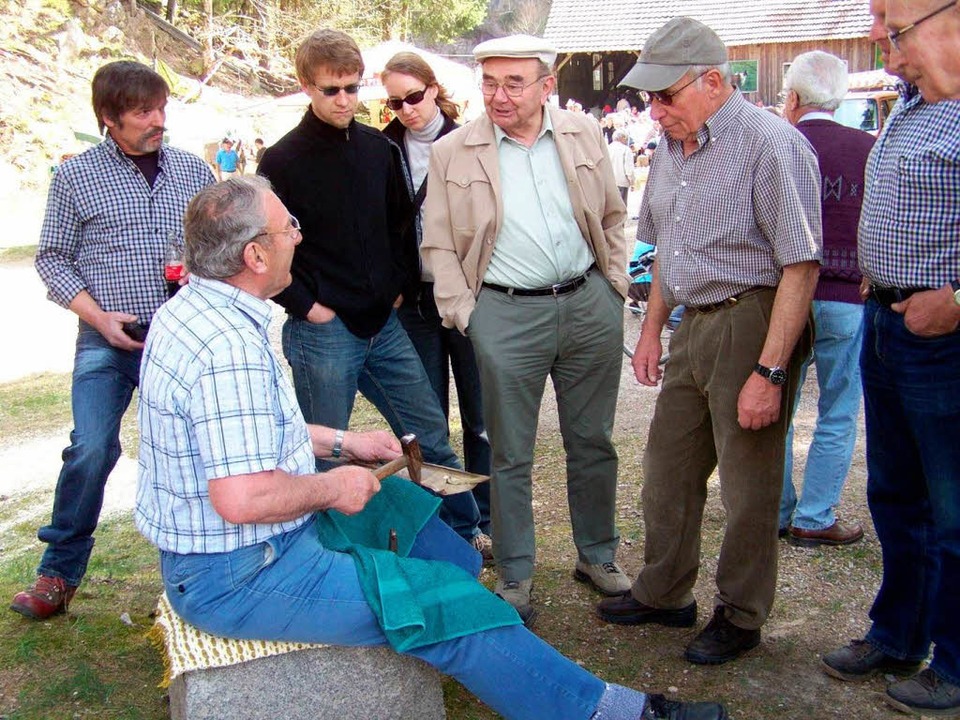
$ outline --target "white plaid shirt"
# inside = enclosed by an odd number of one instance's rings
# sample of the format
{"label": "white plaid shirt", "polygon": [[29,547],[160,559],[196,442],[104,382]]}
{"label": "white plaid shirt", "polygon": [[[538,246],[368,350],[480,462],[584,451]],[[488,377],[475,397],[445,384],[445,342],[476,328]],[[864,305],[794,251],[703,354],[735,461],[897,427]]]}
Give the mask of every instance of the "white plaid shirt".
{"label": "white plaid shirt", "polygon": [[656,263],[666,304],[704,305],[717,302],[754,287],[777,287],[785,265],[821,259],[822,241],[819,169],[815,153],[806,139],[786,122],[750,104],[736,91],[698,132],[699,149],[685,158],[681,142],[666,136],[654,155],[640,210],[637,240],[658,246]]}
{"label": "white plaid shirt", "polygon": [[100,144],[69,160],[58,169],[52,180],[35,265],[48,290],[48,298],[66,308],[81,290],[87,290],[103,310],[132,313],[142,322],[149,322],[156,310],[168,297],[163,275],[164,254],[169,234],[176,233],[182,240],[182,218],[189,200],[202,188],[214,182],[212,172],[200,158],[177,148],[161,146],[158,174],[151,188],[137,167],[108,135]]}
{"label": "white plaid shirt", "polygon": [[291,522],[233,525],[222,518],[210,503],[208,483],[214,479],[278,469],[297,475],[315,472],[315,461],[307,427],[284,369],[271,348],[266,329],[272,314],[268,303],[225,283],[195,278],[157,312],[147,339],[141,370],[138,416],[140,430],[139,473],[135,519],[138,529],[160,549],[181,554],[226,552],[257,543],[300,526],[310,518],[309,513]]}
{"label": "white plaid shirt", "polygon": [[865,191],[858,236],[858,254],[862,273],[880,286],[901,288],[940,287],[949,281],[960,279],[960,126],[960,100],[944,101],[932,104],[925,102],[918,93],[900,102],[886,123],[867,162]]}

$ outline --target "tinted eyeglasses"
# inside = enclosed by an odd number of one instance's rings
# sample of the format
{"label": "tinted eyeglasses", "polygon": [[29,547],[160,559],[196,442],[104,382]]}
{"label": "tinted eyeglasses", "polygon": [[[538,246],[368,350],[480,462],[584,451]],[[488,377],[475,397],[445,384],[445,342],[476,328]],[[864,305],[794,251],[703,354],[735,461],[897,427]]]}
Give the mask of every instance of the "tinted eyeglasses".
{"label": "tinted eyeglasses", "polygon": [[656,91],[642,92],[641,95],[648,104],[651,100],[655,100],[662,105],[669,106],[673,104],[673,98],[685,89],[693,84],[707,73],[709,70],[702,73],[672,92],[662,91]]}
{"label": "tinted eyeglasses", "polygon": [[387,107],[396,112],[400,111],[404,104],[412,106],[416,105],[423,101],[426,92],[428,88],[423,89],[410,93],[403,98],[387,98],[386,103]]}
{"label": "tinted eyeglasses", "polygon": [[951,0],[949,3],[939,8],[908,25],[898,30],[891,30],[887,35],[891,43],[896,50],[900,51],[900,38],[909,31],[929,19],[951,8],[956,4],[955,0]]}
{"label": "tinted eyeglasses", "polygon": [[531,86],[549,76],[543,75],[527,83],[517,80],[509,80],[503,83],[500,83],[490,78],[484,78],[481,83],[481,91],[484,96],[488,97],[492,97],[496,95],[498,89],[502,88],[507,96],[512,97],[519,97],[524,93],[525,89]]}
{"label": "tinted eyeglasses", "polygon": [[313,86],[326,97],[336,97],[342,90],[349,95],[354,95],[358,93],[360,87],[359,83],[353,83],[343,86],[325,86],[323,87],[315,85]]}

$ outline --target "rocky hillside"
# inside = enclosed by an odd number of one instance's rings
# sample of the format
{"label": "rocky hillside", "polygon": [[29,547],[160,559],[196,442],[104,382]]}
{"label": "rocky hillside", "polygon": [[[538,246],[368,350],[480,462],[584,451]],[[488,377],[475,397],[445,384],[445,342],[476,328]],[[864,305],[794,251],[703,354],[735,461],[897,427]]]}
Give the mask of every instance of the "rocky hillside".
{"label": "rocky hillside", "polygon": [[0,247],[35,243],[51,169],[64,154],[83,151],[98,134],[90,103],[90,81],[98,66],[115,59],[137,59],[150,64],[155,56],[170,68],[172,81],[180,95],[191,99],[168,113],[168,123],[183,128],[172,141],[199,154],[204,144],[225,134],[259,132],[249,123],[237,129],[235,107],[251,104],[250,86],[236,70],[222,69],[207,87],[190,77],[190,68],[198,66],[198,51],[157,28],[142,11],[131,12],[131,3],[112,0],[0,0],[0,205],[4,210],[6,232],[0,234]]}

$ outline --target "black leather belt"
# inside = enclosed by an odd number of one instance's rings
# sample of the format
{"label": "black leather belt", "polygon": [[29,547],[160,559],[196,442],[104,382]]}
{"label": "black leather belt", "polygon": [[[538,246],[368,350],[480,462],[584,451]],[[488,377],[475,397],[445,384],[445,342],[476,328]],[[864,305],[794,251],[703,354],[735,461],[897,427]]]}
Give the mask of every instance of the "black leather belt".
{"label": "black leather belt", "polygon": [[906,288],[884,287],[871,283],[869,288],[871,297],[882,306],[889,308],[892,304],[902,302],[914,294],[920,292],[929,290],[931,288]]}
{"label": "black leather belt", "polygon": [[738,294],[713,303],[697,306],[688,306],[688,309],[701,313],[711,313],[724,308],[733,306],[737,304],[739,300],[762,291],[774,288],[759,287],[746,290]]}
{"label": "black leather belt", "polygon": [[586,283],[590,273],[590,269],[581,276],[544,288],[530,289],[516,288],[511,288],[496,284],[484,282],[482,286],[486,288],[513,296],[526,296],[530,297],[537,296],[557,296],[569,293],[575,291]]}

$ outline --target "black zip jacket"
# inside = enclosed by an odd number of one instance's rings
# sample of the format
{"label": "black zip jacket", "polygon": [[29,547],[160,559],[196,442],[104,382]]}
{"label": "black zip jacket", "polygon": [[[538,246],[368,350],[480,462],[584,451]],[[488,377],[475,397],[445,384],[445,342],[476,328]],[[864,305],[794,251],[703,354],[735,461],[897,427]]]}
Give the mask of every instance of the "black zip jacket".
{"label": "black zip jacket", "polygon": [[292,269],[293,283],[273,299],[294,316],[304,318],[315,301],[333,309],[350,332],[361,338],[370,338],[384,327],[398,294],[415,291],[419,272],[415,230],[403,221],[411,214],[411,203],[400,149],[377,130],[353,121],[344,131],[322,121],[308,108],[300,123],[266,151],[257,171],[269,180],[279,198],[302,225],[303,239],[294,254]]}

